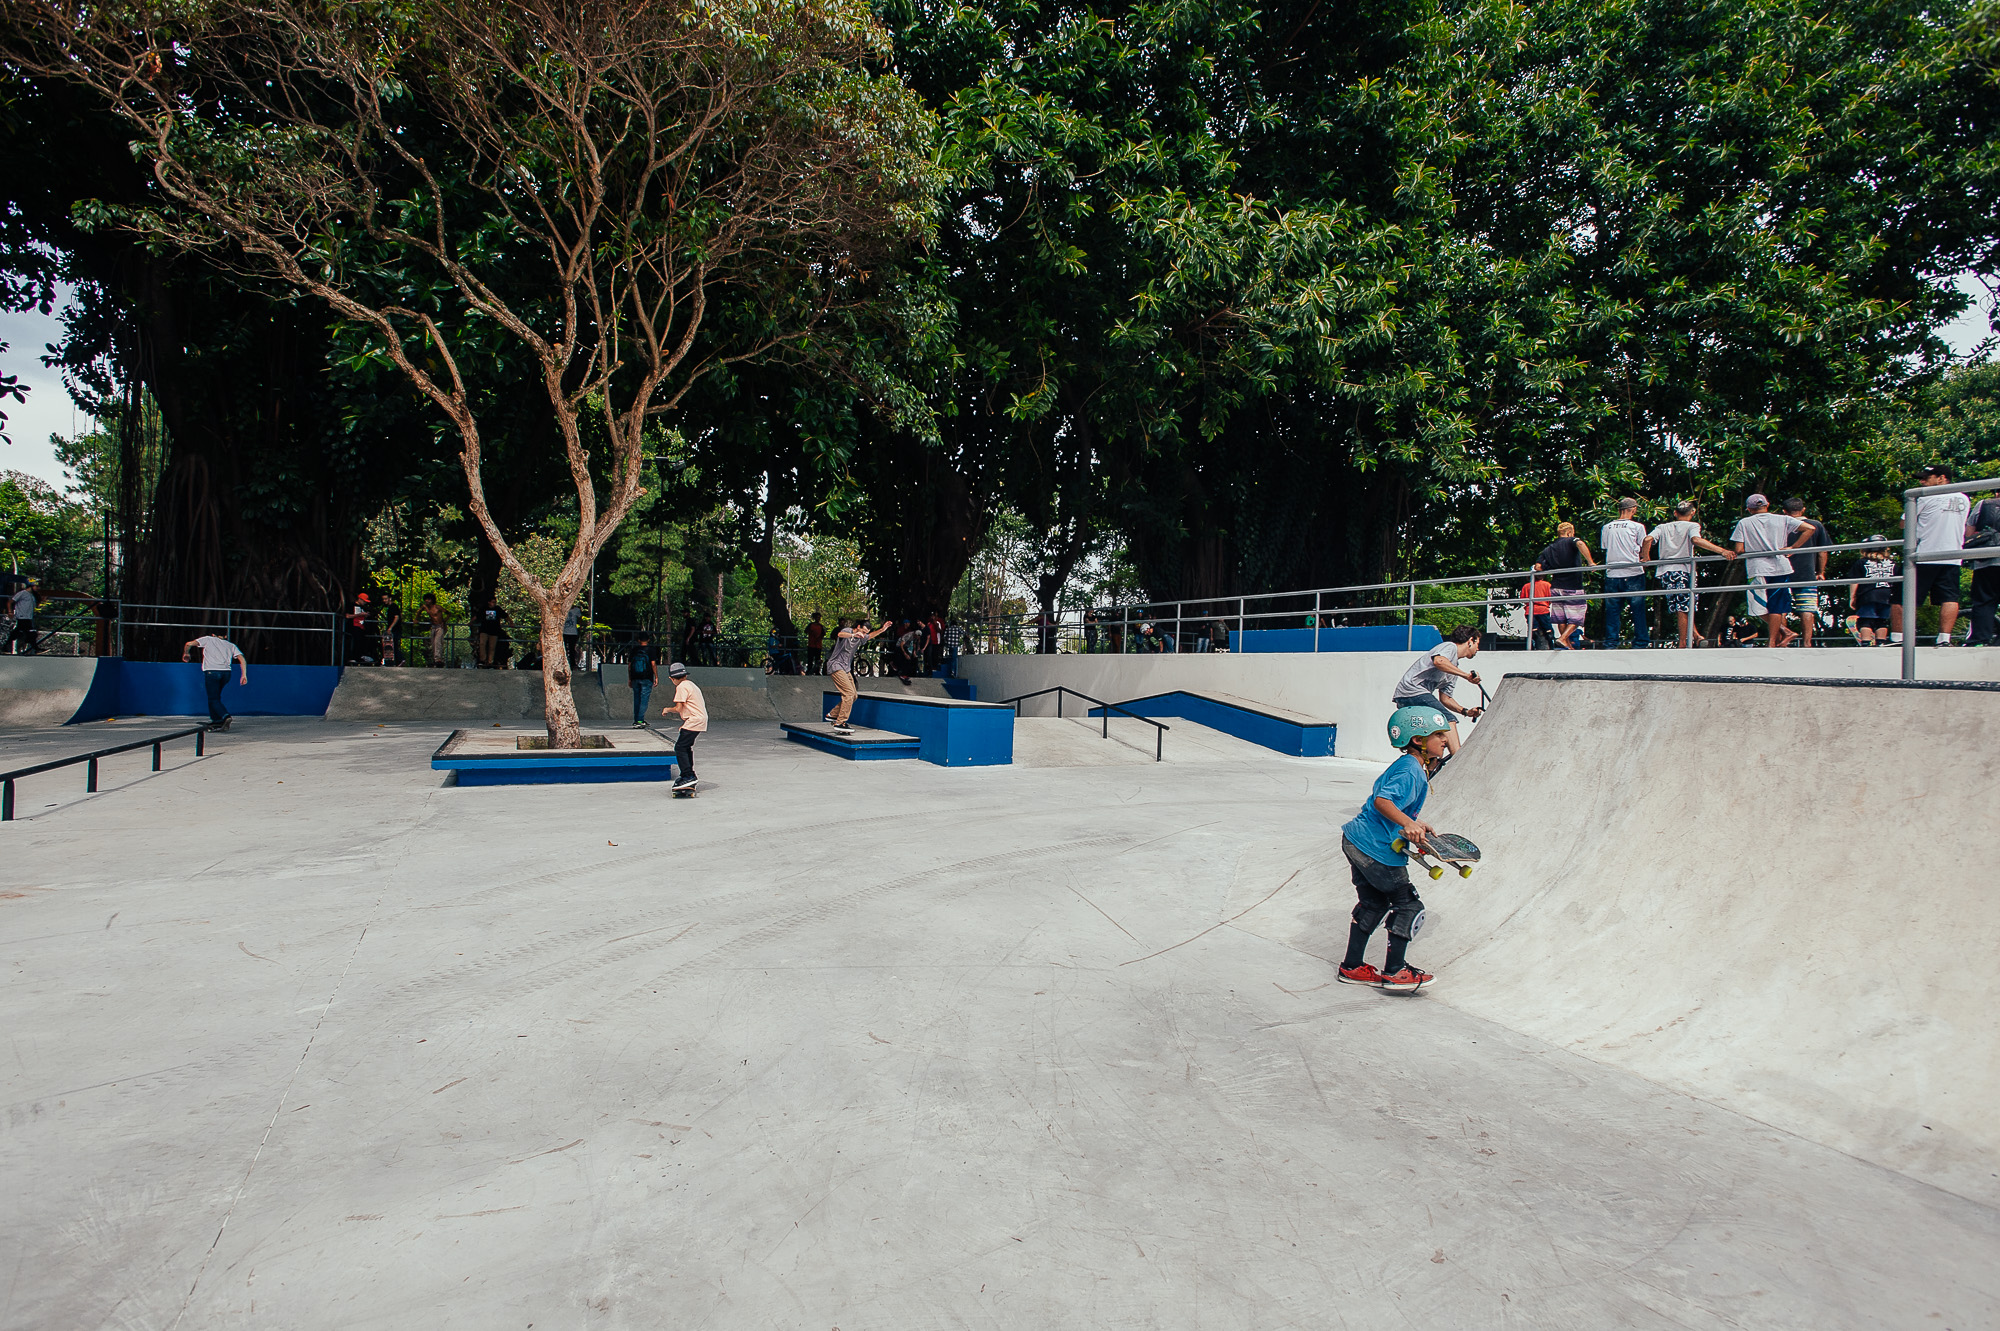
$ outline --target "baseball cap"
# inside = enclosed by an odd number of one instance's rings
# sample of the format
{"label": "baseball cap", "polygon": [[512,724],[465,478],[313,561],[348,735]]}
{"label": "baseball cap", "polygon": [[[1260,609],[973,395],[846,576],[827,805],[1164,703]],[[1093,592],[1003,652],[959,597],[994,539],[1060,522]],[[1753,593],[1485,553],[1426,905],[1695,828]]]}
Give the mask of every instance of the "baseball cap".
{"label": "baseball cap", "polygon": [[688,670],[684,663],[675,662],[670,664],[668,671],[669,676],[675,678],[682,678],[687,676]]}
{"label": "baseball cap", "polygon": [[1754,493],[1745,500],[1744,506],[1746,510],[1769,505],[1768,497],[1761,493]]}

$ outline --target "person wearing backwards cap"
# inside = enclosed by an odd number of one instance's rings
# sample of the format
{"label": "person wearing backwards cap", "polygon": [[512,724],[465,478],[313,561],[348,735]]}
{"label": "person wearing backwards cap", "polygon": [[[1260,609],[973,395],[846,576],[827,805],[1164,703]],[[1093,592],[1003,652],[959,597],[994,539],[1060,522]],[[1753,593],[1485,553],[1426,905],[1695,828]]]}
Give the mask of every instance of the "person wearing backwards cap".
{"label": "person wearing backwards cap", "polygon": [[673,714],[679,716],[680,724],[675,746],[676,774],[672,789],[679,791],[695,787],[698,779],[691,759],[695,740],[709,727],[702,690],[689,679],[686,665],[676,661],[669,666],[668,673],[674,688],[673,700],[662,710],[662,715]]}
{"label": "person wearing backwards cap", "polygon": [[1751,616],[1765,618],[1769,647],[1787,646],[1799,636],[1784,623],[1792,608],[1790,588],[1786,585],[1793,572],[1788,550],[1806,543],[1814,534],[1814,526],[1795,516],[1770,513],[1767,496],[1755,492],[1745,500],[1746,515],[1730,533],[1734,552],[1745,559],[1745,569],[1749,579],[1748,604]]}

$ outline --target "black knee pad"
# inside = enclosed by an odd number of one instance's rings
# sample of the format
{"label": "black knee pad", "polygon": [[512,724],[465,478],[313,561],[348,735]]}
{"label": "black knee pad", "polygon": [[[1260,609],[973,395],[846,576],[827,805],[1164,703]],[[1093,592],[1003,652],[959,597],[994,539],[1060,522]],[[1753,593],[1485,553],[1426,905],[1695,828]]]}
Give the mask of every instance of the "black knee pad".
{"label": "black knee pad", "polygon": [[1407,940],[1415,940],[1426,919],[1426,912],[1420,900],[1413,898],[1408,902],[1397,905],[1390,916],[1389,932]]}
{"label": "black knee pad", "polygon": [[1382,905],[1365,902],[1358,902],[1351,918],[1353,925],[1370,934],[1374,931],[1388,912],[1388,908]]}

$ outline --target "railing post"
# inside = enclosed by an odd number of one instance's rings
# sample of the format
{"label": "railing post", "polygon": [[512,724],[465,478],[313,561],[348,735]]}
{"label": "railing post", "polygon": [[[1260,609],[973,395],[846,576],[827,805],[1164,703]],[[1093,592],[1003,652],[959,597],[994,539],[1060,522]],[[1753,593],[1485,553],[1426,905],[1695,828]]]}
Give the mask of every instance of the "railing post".
{"label": "railing post", "polygon": [[204,744],[206,729],[205,728],[197,728],[195,733],[196,747],[196,754],[199,758],[204,755]]}
{"label": "railing post", "polygon": [[1063,709],[1064,693],[1066,691],[1059,686],[1056,691],[1058,700],[1058,719],[1062,719],[1064,715]]}
{"label": "railing post", "polygon": [[12,821],[14,817],[15,795],[15,783],[11,778],[0,784],[0,821]]}
{"label": "railing post", "polygon": [[1903,556],[1901,679],[1911,681],[1916,679],[1916,638],[1918,599],[1917,593],[1916,526],[1917,497],[1913,491],[1906,491],[1904,499],[1903,542],[1902,552]]}
{"label": "railing post", "polygon": [[162,768],[162,746],[161,742],[155,742],[152,747],[152,770],[158,773]]}
{"label": "railing post", "polygon": [[97,757],[91,757],[87,762],[86,794],[93,794],[98,792],[98,761]]}
{"label": "railing post", "polygon": [[1409,586],[1406,632],[1406,650],[1414,650],[1414,617],[1416,605],[1416,584],[1413,580]]}

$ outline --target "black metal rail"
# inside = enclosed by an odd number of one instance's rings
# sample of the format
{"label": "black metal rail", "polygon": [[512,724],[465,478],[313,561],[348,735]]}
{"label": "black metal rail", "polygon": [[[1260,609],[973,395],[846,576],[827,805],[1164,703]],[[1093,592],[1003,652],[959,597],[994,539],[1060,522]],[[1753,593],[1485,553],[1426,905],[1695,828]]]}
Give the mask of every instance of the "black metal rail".
{"label": "black metal rail", "polygon": [[147,747],[152,747],[152,770],[156,772],[162,769],[162,748],[165,743],[191,735],[195,737],[195,756],[204,756],[205,734],[214,727],[209,723],[204,723],[187,729],[0,773],[0,822],[13,821],[15,814],[15,783],[17,779],[83,763],[87,764],[86,793],[96,793],[98,788],[99,759]]}
{"label": "black metal rail", "polygon": [[1053,693],[1057,695],[1057,718],[1063,718],[1063,695],[1074,696],[1102,710],[1103,729],[1102,737],[1108,739],[1108,724],[1110,713],[1114,711],[1131,718],[1142,721],[1156,728],[1156,763],[1162,760],[1164,733],[1172,727],[1153,719],[1130,711],[1121,705],[1108,703],[1064,686],[1054,686],[1008,699],[998,700],[996,705],[1013,705],[1018,718],[1020,714],[1020,702]]}

